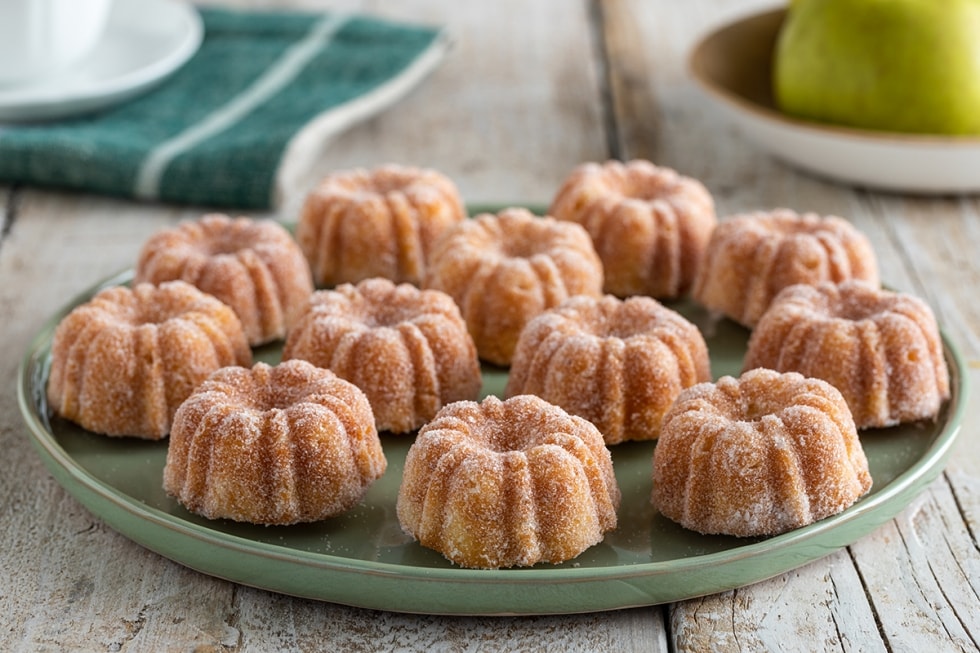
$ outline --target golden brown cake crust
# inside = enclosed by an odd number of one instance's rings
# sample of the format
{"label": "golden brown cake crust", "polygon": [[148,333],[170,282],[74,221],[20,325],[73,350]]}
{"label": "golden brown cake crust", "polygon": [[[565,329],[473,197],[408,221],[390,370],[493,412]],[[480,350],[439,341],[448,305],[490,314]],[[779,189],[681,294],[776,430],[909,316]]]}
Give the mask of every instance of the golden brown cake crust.
{"label": "golden brown cake crust", "polygon": [[378,277],[419,285],[424,278],[429,257],[436,241],[447,228],[465,218],[466,211],[455,185],[448,177],[434,170],[389,164],[370,170],[358,169],[334,173],[326,177],[306,198],[297,227],[297,239],[312,268],[315,283],[322,287],[358,282],[367,278]]}
{"label": "golden brown cake crust", "polygon": [[261,524],[287,524],[320,520],[345,512],[360,501],[371,484],[385,472],[386,462],[366,397],[356,387],[326,370],[296,359],[273,367],[260,362],[250,369],[231,365],[214,373],[183,403],[175,416],[164,473],[164,488],[188,509],[211,519],[223,518]]}
{"label": "golden brown cake crust", "polygon": [[872,481],[856,429],[843,397],[830,383],[796,374],[757,368],[737,378],[726,376],[713,383],[700,384],[683,391],[667,415],[654,454],[652,500],[661,513],[685,527],[706,534],[725,534],[743,537],[773,535],[794,529],[845,510],[870,489]]}
{"label": "golden brown cake crust", "polygon": [[643,160],[624,162],[586,163],[579,166],[566,178],[547,212],[558,219],[577,222],[586,228],[603,263],[605,276],[604,291],[622,297],[641,294],[664,299],[681,297],[689,290],[699,269],[706,245],[717,222],[712,196],[700,181]]}
{"label": "golden brown cake crust", "polygon": [[407,457],[397,505],[398,517],[403,528],[424,546],[437,550],[454,563],[467,567],[490,568],[529,566],[544,561],[553,563],[570,559],[602,540],[605,531],[615,529],[620,495],[609,453],[598,430],[589,422],[571,415],[537,397],[522,395],[503,402],[491,395],[482,402],[457,402],[446,407],[420,432]]}
{"label": "golden brown cake crust", "polygon": [[434,253],[425,286],[447,292],[458,305],[476,345],[480,358],[496,365],[509,365],[521,330],[531,318],[575,295],[600,296],[602,286],[602,265],[586,232],[581,226],[547,217],[537,217],[523,208],[508,208],[496,214],[483,214],[459,224],[441,239]]}
{"label": "golden brown cake crust", "polygon": [[233,219],[223,214],[210,214],[170,229],[162,230],[148,239],[141,249],[135,273],[135,282],[159,283],[179,279],[189,282],[232,307],[241,320],[251,346],[284,338],[288,329],[304,307],[313,287],[309,266],[297,243],[283,226],[270,220]]}
{"label": "golden brown cake crust", "polygon": [[214,370],[232,364],[251,365],[251,354],[240,321],[228,306],[181,280],[159,285],[139,284],[131,288],[120,286],[101,291],[91,300],[77,307],[58,324],[53,339],[47,392],[49,404],[57,413],[91,431],[111,435],[127,435],[151,439],[163,438],[169,432],[173,415],[182,401]]}
{"label": "golden brown cake crust", "polygon": [[935,417],[950,394],[949,374],[935,317],[927,304],[917,297],[881,289],[859,281],[850,281],[839,284],[824,283],[817,286],[793,286],[783,290],[762,317],[750,338],[744,364],[746,369],[766,367],[782,371],[792,371],[826,380],[839,389],[850,407],[858,428],[881,427]]}
{"label": "golden brown cake crust", "polygon": [[283,359],[301,358],[333,371],[361,388],[370,400],[379,430],[400,433],[412,431],[433,417],[442,406],[453,401],[476,398],[482,383],[476,349],[457,307],[448,295],[434,290],[421,290],[408,284],[395,284],[385,278],[364,280],[357,285],[343,284],[335,289],[317,291],[287,339],[283,352]]}
{"label": "golden brown cake crust", "polygon": [[600,299],[582,296],[574,297],[531,320],[521,334],[510,371],[505,395],[534,394],[594,423],[603,434],[606,444],[611,445],[627,440],[649,440],[658,437],[663,416],[682,389],[711,379],[708,350],[700,330],[682,316],[649,297],[633,297],[624,301],[608,295]]}
{"label": "golden brown cake crust", "polygon": [[778,292],[789,285],[804,283],[812,285],[826,281],[838,283],[853,278],[879,285],[877,260],[869,240],[849,222],[837,216],[822,216],[812,213],[799,214],[789,209],[777,209],[770,212],[759,212],[736,215],[721,221],[712,234],[702,266],[693,289],[694,298],[709,309],[719,312],[748,327],[753,327]]}

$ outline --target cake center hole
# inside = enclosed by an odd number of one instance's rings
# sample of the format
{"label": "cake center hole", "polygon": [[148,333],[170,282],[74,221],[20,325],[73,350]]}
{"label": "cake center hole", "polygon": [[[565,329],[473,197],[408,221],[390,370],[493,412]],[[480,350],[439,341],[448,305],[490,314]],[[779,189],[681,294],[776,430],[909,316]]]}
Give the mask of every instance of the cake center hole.
{"label": "cake center hole", "polygon": [[638,185],[634,184],[628,186],[623,190],[623,194],[630,198],[644,202],[649,202],[663,197],[663,193],[660,187],[648,185]]}
{"label": "cake center hole", "polygon": [[600,310],[596,311],[583,322],[589,326],[590,333],[599,338],[613,338],[625,340],[651,331],[652,326],[648,321],[636,319],[627,311],[620,306],[601,306]]}
{"label": "cake center hole", "polygon": [[295,404],[298,398],[295,393],[288,392],[282,389],[269,386],[265,388],[265,392],[259,393],[257,410],[263,411],[276,410],[284,410]]}
{"label": "cake center hole", "polygon": [[138,307],[131,316],[131,322],[133,326],[156,325],[162,324],[175,317],[181,313],[167,310],[162,306],[149,303]]}
{"label": "cake center hole", "polygon": [[880,313],[880,307],[872,303],[867,303],[860,301],[848,301],[845,299],[839,302],[834,308],[834,313],[837,317],[854,322],[858,322],[869,319],[874,320]]}
{"label": "cake center hole", "polygon": [[518,424],[509,424],[501,422],[495,422],[488,426],[487,444],[495,453],[504,453],[512,451],[523,451],[533,444],[533,434],[528,433]]}
{"label": "cake center hole", "polygon": [[241,238],[226,234],[220,237],[212,239],[206,253],[212,256],[228,254],[234,254],[245,248],[249,245]]}
{"label": "cake center hole", "polygon": [[382,327],[394,327],[401,323],[410,321],[416,317],[417,312],[405,306],[398,304],[386,303],[372,306],[368,308],[362,318],[364,323],[368,326],[373,328]]}
{"label": "cake center hole", "polygon": [[511,239],[503,243],[501,250],[505,256],[516,258],[529,258],[542,252],[538,245],[534,240],[534,234],[528,234],[532,237],[526,240],[522,238],[516,239]]}

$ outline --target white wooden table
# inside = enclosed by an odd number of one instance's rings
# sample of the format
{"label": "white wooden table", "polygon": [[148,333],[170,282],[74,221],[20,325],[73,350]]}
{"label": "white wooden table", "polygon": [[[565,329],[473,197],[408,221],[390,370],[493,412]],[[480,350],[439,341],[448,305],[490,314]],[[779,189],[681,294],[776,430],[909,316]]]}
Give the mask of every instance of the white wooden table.
{"label": "white wooden table", "polygon": [[[740,650],[974,651],[980,642],[980,443],[980,411],[970,404],[956,449],[944,473],[893,520],[858,542],[792,572],[741,589],[668,605],[572,616],[487,618],[422,616],[372,611],[278,595],[198,574],[149,552],[111,530],[68,495],[49,475],[28,442],[12,386],[19,360],[41,324],[73,295],[132,263],[135,249],[155,230],[201,214],[205,207],[146,205],[106,198],[16,186],[0,188],[0,372],[7,386],[0,394],[0,616],[0,650],[386,651],[391,650],[733,651]],[[591,159],[644,157],[702,179],[716,198],[719,214],[780,206],[846,216],[873,239],[887,283],[925,298],[967,359],[974,386],[980,386],[980,259],[980,204],[972,197],[928,198],[878,194],[835,185],[798,173],[751,145],[696,89],[685,71],[685,57],[698,35],[732,19],[773,5],[755,0],[641,0],[448,2],[437,0],[332,3],[304,0],[295,7],[336,6],[449,26],[458,43],[442,68],[396,107],[327,144],[309,142],[317,164],[287,183],[283,208],[272,217],[291,220],[306,188],[327,170],[393,161],[435,167],[453,177],[469,202],[546,202],[573,165]]]}

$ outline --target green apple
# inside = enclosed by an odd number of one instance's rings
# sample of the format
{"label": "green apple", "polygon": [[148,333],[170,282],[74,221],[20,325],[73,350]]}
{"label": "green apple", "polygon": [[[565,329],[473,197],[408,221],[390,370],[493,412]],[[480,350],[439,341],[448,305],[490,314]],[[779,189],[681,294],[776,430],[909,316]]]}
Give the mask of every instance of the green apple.
{"label": "green apple", "polygon": [[980,0],[793,0],[777,39],[773,67],[773,90],[777,106],[786,114],[810,120],[887,131],[939,134],[980,134]]}

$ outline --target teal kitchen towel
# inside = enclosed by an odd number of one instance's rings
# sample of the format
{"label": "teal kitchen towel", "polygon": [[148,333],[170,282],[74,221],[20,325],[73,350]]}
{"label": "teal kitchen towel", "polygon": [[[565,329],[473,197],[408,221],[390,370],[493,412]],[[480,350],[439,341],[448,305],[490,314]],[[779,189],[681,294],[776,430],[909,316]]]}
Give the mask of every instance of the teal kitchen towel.
{"label": "teal kitchen towel", "polygon": [[437,28],[409,25],[353,14],[219,9],[201,7],[205,35],[200,50],[168,80],[148,94],[100,113],[61,122],[0,125],[0,181],[94,192],[152,201],[257,209],[274,206],[276,174],[291,139],[309,122],[324,120],[336,132],[387,107],[416,84],[438,64],[447,48],[446,34]]}

